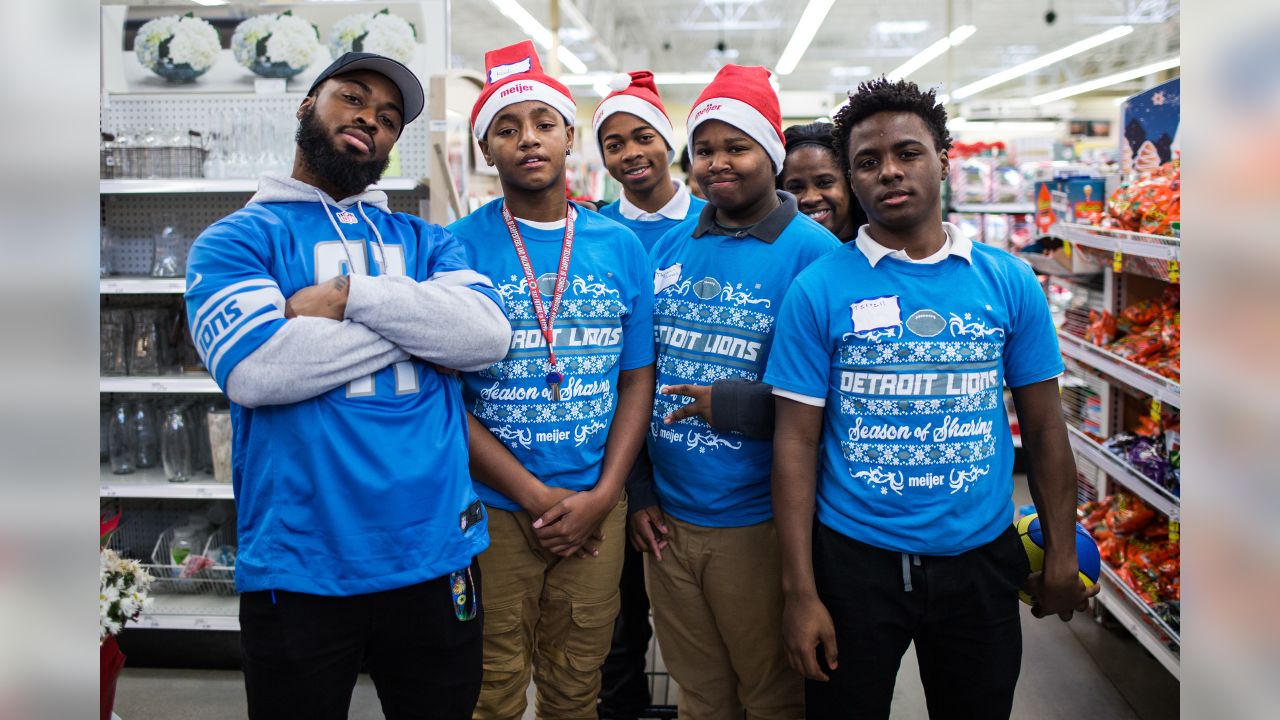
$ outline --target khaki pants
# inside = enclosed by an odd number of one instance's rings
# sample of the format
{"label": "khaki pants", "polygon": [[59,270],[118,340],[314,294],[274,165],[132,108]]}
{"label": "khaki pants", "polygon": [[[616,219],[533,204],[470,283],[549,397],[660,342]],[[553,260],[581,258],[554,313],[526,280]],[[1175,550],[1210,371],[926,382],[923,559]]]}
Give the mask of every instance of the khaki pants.
{"label": "khaki pants", "polygon": [[559,720],[597,720],[596,701],[602,684],[599,670],[609,650],[615,618],[619,607],[619,585],[625,539],[626,500],[624,495],[602,523],[606,539],[599,544],[599,556],[561,558],[541,548],[532,529],[533,518],[527,513],[489,509],[490,547],[478,557],[483,575],[484,634],[483,683],[474,716],[477,720],[520,720],[526,708],[526,694],[531,674],[536,686],[537,717]]}
{"label": "khaki pants", "polygon": [[804,717],[804,679],[789,667],[782,641],[781,626],[783,604],[779,552],[773,521],[739,528],[708,528],[685,523],[665,515],[671,535],[661,563],[646,553],[646,579],[658,641],[671,676],[680,686],[679,715],[682,720],[741,720],[744,716],[751,720],[792,720]]}

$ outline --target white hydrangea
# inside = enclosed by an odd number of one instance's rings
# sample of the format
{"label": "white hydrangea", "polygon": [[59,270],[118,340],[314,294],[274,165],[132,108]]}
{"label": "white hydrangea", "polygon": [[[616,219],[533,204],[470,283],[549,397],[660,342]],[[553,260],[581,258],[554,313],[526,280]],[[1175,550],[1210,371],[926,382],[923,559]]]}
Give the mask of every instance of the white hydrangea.
{"label": "white hydrangea", "polygon": [[[335,23],[329,36],[329,48],[335,58],[347,52],[354,50],[381,54],[407,64],[413,59],[416,40],[416,31],[404,18],[384,11],[372,15],[364,14],[349,16]],[[359,48],[353,47],[358,39],[361,43]]]}
{"label": "white hydrangea", "polygon": [[[135,39],[135,52],[142,66],[155,71],[163,65],[188,65],[197,72],[203,72],[213,65],[221,48],[217,32],[211,24],[201,18],[190,16],[167,16],[151,20],[140,27]],[[160,57],[160,43],[169,40],[167,58]]]}
{"label": "white hydrangea", "polygon": [[[252,69],[256,61],[268,64],[283,62],[291,68],[299,71],[310,65],[314,61],[319,45],[318,33],[313,25],[304,19],[288,14],[273,15],[267,14],[247,19],[238,25],[233,34],[231,43],[234,57],[242,66]],[[266,36],[266,53],[259,57],[257,44]]]}
{"label": "white hydrangea", "polygon": [[120,558],[113,550],[105,549],[100,552],[100,592],[99,596],[100,642],[109,636],[118,634],[128,620],[136,619],[139,614],[151,606],[152,601],[148,594],[152,579],[138,561]]}

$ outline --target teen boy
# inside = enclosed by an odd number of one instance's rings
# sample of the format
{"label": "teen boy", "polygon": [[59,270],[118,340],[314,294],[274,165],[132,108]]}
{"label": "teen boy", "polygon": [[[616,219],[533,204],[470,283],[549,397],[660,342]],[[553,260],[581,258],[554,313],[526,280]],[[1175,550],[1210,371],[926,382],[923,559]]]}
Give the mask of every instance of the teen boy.
{"label": "teen boy", "polygon": [[507,357],[483,371],[464,374],[464,395],[471,418],[471,465],[478,494],[490,509],[491,546],[479,559],[485,575],[484,678],[476,718],[517,718],[523,715],[531,672],[536,683],[538,717],[595,720],[600,665],[608,650],[617,607],[625,523],[624,479],[642,445],[651,408],[653,380],[652,289],[645,252],[633,232],[565,200],[565,158],[573,143],[575,106],[568,89],[544,73],[532,43],[528,41],[486,53],[486,84],[471,113],[473,128],[486,161],[497,168],[504,195],[450,226],[474,264],[492,275],[514,329]]}
{"label": "teen boy", "polygon": [[727,65],[701,93],[687,121],[694,173],[709,202],[699,215],[669,231],[652,249],[659,384],[648,445],[660,509],[648,508],[633,516],[633,537],[666,527],[666,548],[650,541],[646,570],[657,635],[672,676],[681,688],[680,717],[684,718],[802,718],[802,679],[787,666],[780,635],[781,603],[779,559],[770,501],[771,443],[719,428],[709,386],[719,380],[759,381],[769,354],[776,312],[787,289],[803,268],[839,244],[829,231],[798,212],[794,197],[773,187],[784,158],[780,107],[766,68]]}
{"label": "teen boy", "polygon": [[[773,496],[783,554],[786,644],[791,663],[807,677],[808,718],[887,718],[900,657],[913,641],[932,718],[1008,718],[1020,665],[1021,635],[1016,589],[1025,585],[1037,602],[1032,613],[1069,618],[1091,595],[1077,578],[1074,532],[1075,469],[1061,413],[1056,377],[1064,370],[1045,298],[1030,268],[1001,250],[971,243],[956,227],[942,222],[939,199],[950,143],[943,106],[911,82],[865,82],[835,119],[835,145],[869,221],[855,240],[802,272],[784,303],[766,378],[777,397]],[[1047,536],[1045,570],[1029,576],[1026,555],[1011,524],[1013,447],[1001,393],[1005,384],[1012,390],[1030,463],[1031,490]]]}
{"label": "teen boy", "polygon": [[706,202],[692,196],[686,184],[675,182],[670,176],[670,165],[675,155],[674,130],[661,101],[651,71],[642,70],[616,76],[611,82],[612,93],[601,101],[593,116],[593,125],[605,165],[610,175],[622,185],[623,192],[618,201],[600,208],[601,213],[633,230],[648,250],[665,233],[688,217],[697,215]]}

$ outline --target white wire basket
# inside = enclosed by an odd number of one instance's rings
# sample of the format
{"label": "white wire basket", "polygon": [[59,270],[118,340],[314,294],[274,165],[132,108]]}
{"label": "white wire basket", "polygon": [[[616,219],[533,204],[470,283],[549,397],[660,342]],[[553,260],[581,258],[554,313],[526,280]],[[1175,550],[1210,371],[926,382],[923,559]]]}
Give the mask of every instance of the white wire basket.
{"label": "white wire basket", "polygon": [[228,535],[221,527],[209,535],[200,553],[192,552],[182,564],[173,562],[172,545],[177,525],[165,529],[158,538],[151,554],[151,563],[143,564],[155,579],[151,590],[158,593],[236,595],[234,576],[235,547],[228,541]]}

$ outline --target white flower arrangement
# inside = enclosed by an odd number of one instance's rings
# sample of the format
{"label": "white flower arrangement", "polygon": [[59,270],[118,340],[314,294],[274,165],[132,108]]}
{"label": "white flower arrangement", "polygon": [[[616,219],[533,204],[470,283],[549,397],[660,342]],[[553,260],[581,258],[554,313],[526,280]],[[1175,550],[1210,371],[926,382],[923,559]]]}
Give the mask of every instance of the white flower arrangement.
{"label": "white flower arrangement", "polygon": [[312,64],[319,48],[319,33],[317,28],[308,21],[292,15],[292,10],[279,14],[265,14],[249,18],[237,25],[231,39],[231,49],[236,60],[243,66],[264,77],[293,77]]}
{"label": "white flower arrangement", "polygon": [[190,82],[210,68],[217,59],[221,46],[217,31],[212,25],[203,19],[189,13],[182,16],[165,16],[148,21],[139,28],[135,40],[135,52],[141,64],[166,79],[175,82]]}
{"label": "white flower arrangement", "polygon": [[136,560],[123,559],[112,549],[101,549],[100,554],[100,644],[110,636],[119,635],[127,621],[135,619],[153,603],[149,595],[149,589],[153,579]]}
{"label": "white flower arrangement", "polygon": [[359,14],[346,17],[334,24],[329,37],[329,47],[334,59],[350,51],[376,53],[407,64],[413,59],[416,40],[416,28],[402,17],[390,13],[388,8],[374,14]]}

